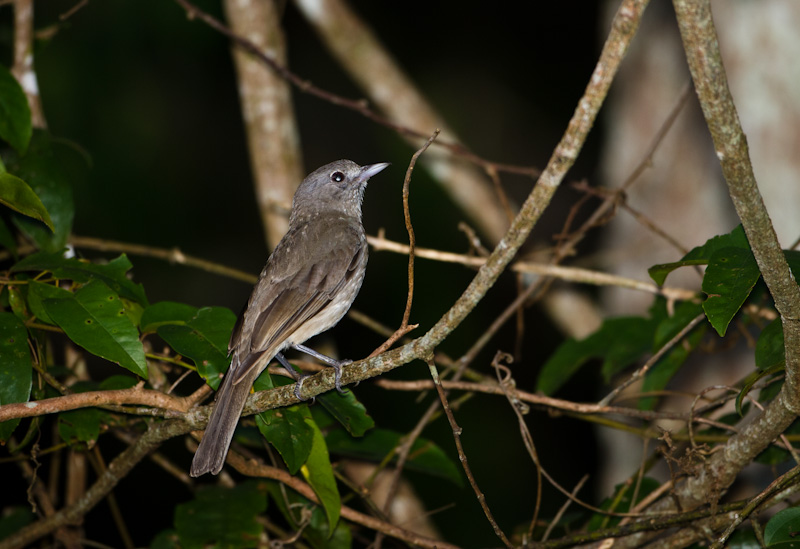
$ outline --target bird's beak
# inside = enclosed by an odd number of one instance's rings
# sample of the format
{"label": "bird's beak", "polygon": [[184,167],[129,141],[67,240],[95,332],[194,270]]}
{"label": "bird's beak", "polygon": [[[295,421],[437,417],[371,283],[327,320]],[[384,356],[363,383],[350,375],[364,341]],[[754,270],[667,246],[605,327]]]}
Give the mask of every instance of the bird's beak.
{"label": "bird's beak", "polygon": [[359,178],[360,182],[365,182],[375,175],[383,170],[391,164],[387,162],[382,163],[378,163],[364,166],[361,168],[361,172]]}

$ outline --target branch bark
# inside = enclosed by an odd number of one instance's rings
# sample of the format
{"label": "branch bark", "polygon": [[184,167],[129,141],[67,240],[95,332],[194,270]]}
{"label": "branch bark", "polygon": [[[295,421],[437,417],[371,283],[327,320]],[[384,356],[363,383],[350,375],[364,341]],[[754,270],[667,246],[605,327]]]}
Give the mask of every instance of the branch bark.
{"label": "branch bark", "polygon": [[765,282],[770,290],[783,323],[786,352],[786,403],[796,413],[800,413],[800,372],[798,364],[800,357],[800,289],[790,270],[758,188],[749,155],[748,145],[730,91],[720,52],[709,1],[674,0],[674,5],[687,58],[695,87],[733,203],[738,214]]}
{"label": "branch bark", "polygon": [[[800,348],[800,291],[788,267],[757,186],[750,162],[746,138],[739,122],[738,115],[729,90],[708,0],[673,0],[686,55],[696,91],[733,201],[765,281],[772,295],[783,322],[786,353],[786,380],[780,393],[761,413],[708,459],[698,473],[676,487],[673,498],[663,499],[651,508],[652,512],[675,511],[677,500],[682,511],[693,509],[724,493],[743,469],[795,420],[798,409],[798,359]],[[653,534],[638,534],[617,542],[616,547],[636,547]]]}
{"label": "branch bark", "polygon": [[47,126],[41,103],[36,75],[33,63],[33,25],[34,19],[33,0],[14,0],[14,57],[11,71],[20,84],[27,97],[31,113],[31,120],[34,128],[43,128]]}
{"label": "branch bark", "polygon": [[[303,177],[299,137],[292,104],[290,83],[251,54],[232,44],[231,48],[237,72],[237,79],[243,119],[245,125],[256,196],[269,248],[273,249],[288,227],[288,219],[282,212],[283,205],[290,203],[295,190]],[[271,0],[255,0],[248,2],[225,0],[224,5],[226,16],[232,29],[237,35],[248,37],[258,49],[285,66],[287,61],[285,39],[281,28],[278,2]]]}
{"label": "branch bark", "polygon": [[[376,376],[416,359],[427,359],[438,345],[460,324],[482,299],[511,261],[550,202],[556,190],[575,161],[592,127],[612,81],[635,33],[648,0],[624,0],[615,16],[610,33],[585,91],[561,140],[553,153],[547,166],[507,232],[459,299],[424,336],[406,345],[370,359],[351,364],[344,369],[342,382],[347,383]],[[29,525],[0,543],[0,549],[25,546],[50,533],[61,525],[79,520],[95,505],[142,459],[153,449],[166,440],[204,426],[209,412],[207,406],[192,409],[181,418],[156,423],[130,447],[119,455],[79,502],[58,512],[53,516]],[[257,394],[250,398],[245,410],[249,412],[290,404],[296,400],[290,385]],[[334,388],[334,372],[327,370],[307,379],[304,385],[304,393],[309,397]],[[261,405],[267,400],[271,401],[268,406]]]}

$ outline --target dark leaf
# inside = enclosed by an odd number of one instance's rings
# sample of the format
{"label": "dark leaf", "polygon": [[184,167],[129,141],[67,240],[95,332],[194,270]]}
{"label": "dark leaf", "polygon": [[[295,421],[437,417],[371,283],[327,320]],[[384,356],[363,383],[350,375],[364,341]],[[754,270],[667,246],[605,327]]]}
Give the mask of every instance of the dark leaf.
{"label": "dark leaf", "polygon": [[20,154],[25,154],[32,134],[31,114],[26,95],[18,82],[8,69],[0,65],[0,138],[6,141]]}
{"label": "dark leaf", "polygon": [[301,410],[298,405],[265,411],[256,415],[256,424],[263,437],[278,450],[291,474],[295,475],[308,458],[313,444],[314,429],[305,421],[309,412]]}
{"label": "dark leaf", "polygon": [[742,306],[760,277],[760,271],[751,251],[747,249],[729,247],[716,250],[711,257],[702,284],[702,290],[709,296],[702,305],[709,320],[720,336],[724,336],[730,322]]}
{"label": "dark leaf", "polygon": [[768,548],[785,549],[796,548],[800,542],[797,539],[797,535],[800,530],[800,508],[796,507],[792,507],[780,511],[769,520],[764,530],[764,542]]}
{"label": "dark leaf", "polygon": [[266,510],[267,506],[266,484],[262,482],[248,481],[231,488],[219,486],[210,486],[199,489],[194,500],[178,505],[175,511],[175,527],[182,546],[199,548],[209,546],[232,548],[247,548],[257,546],[262,527],[258,521],[258,516]]}
{"label": "dark leaf", "polygon": [[39,249],[51,252],[59,252],[65,247],[71,230],[75,212],[73,193],[73,187],[85,176],[87,165],[85,158],[72,146],[61,140],[53,139],[47,132],[38,130],[33,134],[27,154],[21,157],[11,154],[6,158],[8,171],[28,183],[39,198],[49,214],[52,223],[53,231],[39,221],[23,216],[15,216],[13,220],[16,226],[35,242]]}
{"label": "dark leaf", "polygon": [[779,318],[769,323],[762,331],[755,346],[755,363],[759,370],[763,371],[771,369],[777,366],[785,364],[785,354],[784,339],[782,327],[782,320]]}
{"label": "dark leaf", "polygon": [[96,408],[84,408],[63,412],[59,414],[58,423],[59,434],[64,441],[68,442],[79,441],[89,443],[91,447],[92,444],[97,441],[100,431],[100,424],[102,417],[102,411]]}
{"label": "dark leaf", "polygon": [[[21,321],[12,312],[0,312],[0,380],[0,405],[29,401],[31,392],[33,367],[27,340],[27,331]],[[0,423],[0,441],[5,442],[11,435],[18,424],[20,419],[16,419]]]}
{"label": "dark leaf", "polygon": [[48,212],[40,199],[27,183],[21,179],[9,173],[0,173],[0,203],[23,215],[30,217],[45,224],[51,231],[55,231],[55,228]]}
{"label": "dark leaf", "polygon": [[659,286],[663,284],[668,274],[680,267],[686,266],[707,265],[711,257],[717,250],[728,247],[732,247],[749,250],[749,243],[741,225],[739,225],[728,234],[715,236],[707,241],[704,245],[696,247],[689,252],[680,260],[676,262],[652,266],[648,271],[651,277]]}
{"label": "dark leaf", "polygon": [[143,378],[147,378],[147,367],[142,343],[139,339],[137,330],[125,313],[118,295],[102,282],[94,279],[70,297],[45,299],[42,304],[47,314],[67,335],[71,340],[93,354],[119,364]]}
{"label": "dark leaf", "polygon": [[328,537],[332,536],[339,520],[341,509],[341,501],[331,463],[326,442],[321,432],[312,419],[307,417],[306,421],[313,431],[312,446],[306,464],[301,467],[302,475],[312,488],[319,499],[325,512],[328,524]]}
{"label": "dark leaf", "polygon": [[220,375],[226,371],[229,363],[227,348],[229,338],[236,320],[235,315],[228,309],[221,307],[206,307],[198,310],[189,320],[177,320],[173,323],[158,323],[150,320],[155,315],[143,315],[143,321],[149,322],[148,326],[158,326],[156,332],[178,353],[190,358],[195,364],[199,373],[213,389],[217,389],[221,380]]}
{"label": "dark leaf", "polygon": [[99,280],[122,297],[147,305],[147,301],[142,285],[132,282],[126,274],[133,267],[125,253],[105,264],[94,263],[74,258],[67,258],[60,253],[39,252],[23,259],[11,268],[12,272],[42,271],[51,272],[55,278],[71,280],[80,283],[87,283],[93,280]]}
{"label": "dark leaf", "polygon": [[[329,433],[326,438],[330,451],[336,454],[378,462],[382,461],[398,447],[405,435],[392,431],[378,428],[366,433],[363,437],[355,438],[350,436],[342,430],[335,430]],[[406,467],[413,470],[446,479],[459,486],[462,485],[461,469],[433,442],[419,437],[412,447]]]}

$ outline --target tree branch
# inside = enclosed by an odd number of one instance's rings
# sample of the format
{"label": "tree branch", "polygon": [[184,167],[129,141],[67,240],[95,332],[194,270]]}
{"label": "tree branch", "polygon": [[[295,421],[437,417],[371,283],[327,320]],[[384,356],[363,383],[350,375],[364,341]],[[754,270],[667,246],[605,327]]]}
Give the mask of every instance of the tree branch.
{"label": "tree branch", "polygon": [[[248,146],[256,196],[269,248],[273,249],[288,228],[287,218],[281,212],[279,206],[290,203],[295,190],[303,177],[300,141],[291,98],[291,86],[289,82],[248,52],[232,44],[231,48],[236,67],[238,87],[243,119],[247,134]],[[255,0],[247,3],[236,0],[225,0],[223,4],[232,32],[240,36],[247,36],[254,46],[285,67],[287,59],[286,46],[280,23],[279,2],[272,0]]]}
{"label": "tree branch", "polygon": [[729,88],[708,0],[693,1],[673,0],[689,66],[697,93],[730,194],[765,282],[771,293],[782,319],[786,352],[786,368],[785,403],[796,413],[800,413],[800,290],[790,270],[758,188],[749,156],[748,146]]}
{"label": "tree branch", "polygon": [[20,84],[27,98],[31,113],[31,121],[34,128],[43,128],[47,126],[42,107],[36,74],[34,67],[33,46],[34,13],[33,8],[33,0],[13,0],[14,8],[14,59],[11,71]]}
{"label": "tree branch", "polygon": [[173,420],[154,424],[130,446],[116,457],[87,492],[74,504],[66,507],[54,514],[29,525],[0,541],[0,549],[9,549],[29,546],[34,541],[52,532],[63,525],[80,523],[83,519],[84,515],[108,494],[122,478],[152,450],[168,439],[185,434],[190,430],[185,421]]}

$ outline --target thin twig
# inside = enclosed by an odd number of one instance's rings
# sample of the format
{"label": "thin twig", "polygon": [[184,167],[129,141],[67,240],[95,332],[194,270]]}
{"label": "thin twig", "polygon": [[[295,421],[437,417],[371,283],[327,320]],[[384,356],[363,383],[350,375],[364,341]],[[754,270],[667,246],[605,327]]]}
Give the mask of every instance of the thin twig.
{"label": "thin twig", "polygon": [[735,529],[739,526],[768,499],[773,495],[790,486],[796,483],[800,473],[800,466],[795,466],[791,470],[777,478],[766,488],[756,496],[750,500],[742,510],[735,514],[733,519],[722,535],[719,536],[711,546],[711,549],[721,549],[726,546],[727,539],[733,534]]}
{"label": "thin twig", "polygon": [[418,159],[438,137],[440,130],[436,129],[426,142],[412,157],[405,175],[402,194],[405,225],[409,236],[408,284],[408,289],[406,305],[400,326],[385,342],[372,352],[369,356],[376,356],[387,350],[399,339],[417,327],[418,325],[409,325],[409,321],[414,292],[414,252],[416,243],[414,230],[411,220],[409,204],[410,184],[411,176]]}
{"label": "thin twig", "polygon": [[[220,21],[186,0],[175,0],[186,11],[188,19],[198,19],[228,38],[238,47],[258,58],[302,92],[309,94],[335,105],[353,111],[378,124],[391,129],[401,135],[421,139],[427,139],[429,135],[394,122],[374,112],[364,100],[349,99],[325,90],[300,77],[262,51],[247,38],[237,35]],[[535,177],[540,174],[540,170],[533,167],[511,165],[489,161],[478,156],[468,150],[463,144],[441,141],[436,144],[452,153],[484,167],[490,167],[498,171],[513,173]]]}
{"label": "thin twig", "polygon": [[462,430],[456,422],[441,383],[435,363],[430,357],[427,361],[432,378],[447,418],[452,429],[453,435],[460,461],[470,484],[487,519],[490,523],[495,533],[507,548],[513,548],[513,546],[495,520],[486,502],[485,496],[478,486],[473,474],[469,466],[467,457],[463,449],[461,442],[461,436]]}
{"label": "thin twig", "polygon": [[[541,539],[542,542],[547,541],[552,531],[561,519],[561,518],[572,502],[572,500],[568,498],[554,516],[548,525]],[[578,493],[589,478],[589,474],[585,474],[579,481],[571,492],[574,497]]]}
{"label": "thin twig", "polygon": [[691,94],[691,87],[688,82],[681,91],[675,104],[656,133],[640,162],[621,185],[602,202],[591,215],[571,237],[559,246],[559,256],[566,257],[573,253],[577,245],[585,236],[590,229],[598,225],[616,205],[620,194],[628,190],[639,178],[643,173],[653,165],[653,157],[676,120]]}
{"label": "thin twig", "polygon": [[505,361],[509,364],[513,361],[513,357],[499,350],[492,361],[492,367],[495,369],[498,383],[518,420],[518,424],[523,441],[536,469],[537,479],[536,499],[534,511],[527,533],[527,539],[532,539],[535,526],[537,522],[541,507],[542,493],[542,469],[531,433],[522,415],[529,412],[529,407],[513,397],[509,389],[516,385],[511,374],[511,370],[500,362]]}
{"label": "thin twig", "polygon": [[[275,480],[297,492],[307,499],[319,504],[319,499],[311,487],[300,479],[279,468],[265,465],[260,463],[256,460],[246,459],[233,450],[227,455],[227,462],[242,474],[253,477],[269,478]],[[379,531],[385,534],[421,547],[449,549],[459,549],[455,545],[445,542],[424,537],[386,522],[356,511],[349,507],[341,506],[341,517],[373,530]]]}
{"label": "thin twig", "polygon": [[643,366],[638,369],[625,381],[616,387],[605,397],[599,401],[598,405],[606,405],[613,401],[623,390],[642,377],[671,349],[705,318],[705,314],[701,313],[694,318],[682,329],[659,349]]}
{"label": "thin twig", "polygon": [[[698,293],[688,289],[668,287],[660,287],[652,283],[592,270],[574,267],[567,267],[545,263],[538,263],[523,261],[519,261],[511,264],[508,269],[514,272],[533,274],[561,279],[565,281],[582,283],[601,286],[616,286],[663,296],[669,300],[677,300],[681,301],[693,299],[698,297]],[[487,263],[485,258],[468,255],[417,247],[415,251],[415,257],[450,263],[458,263],[467,266],[479,267]],[[377,251],[387,251],[403,254],[407,254],[409,250],[407,245],[386,239],[380,236],[367,236],[368,242]]]}
{"label": "thin twig", "polygon": [[69,240],[72,245],[79,248],[86,248],[109,252],[121,252],[161,259],[168,262],[196,268],[212,273],[253,284],[257,281],[257,275],[235,269],[207,260],[185,254],[177,246],[171,249],[90,237],[71,235]]}

